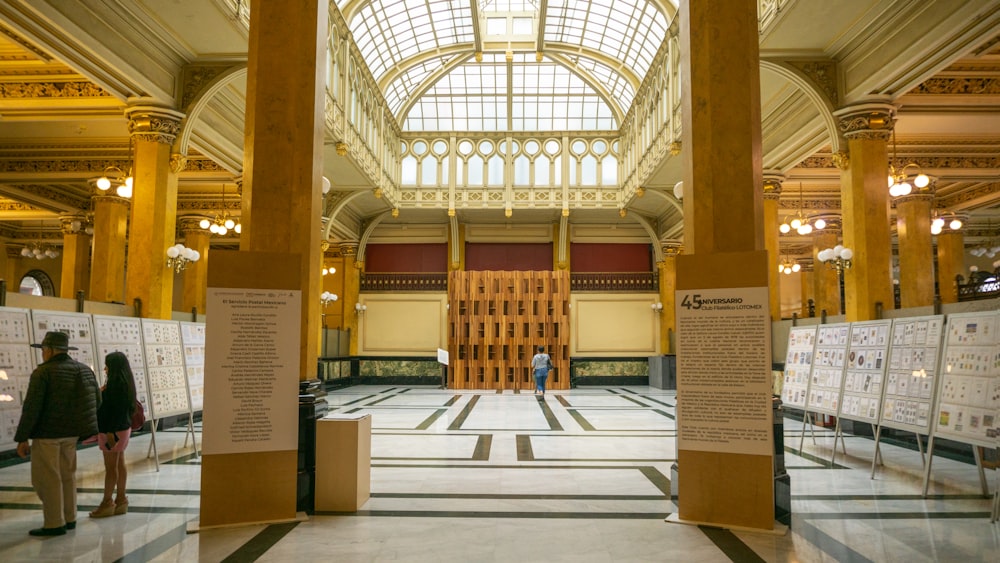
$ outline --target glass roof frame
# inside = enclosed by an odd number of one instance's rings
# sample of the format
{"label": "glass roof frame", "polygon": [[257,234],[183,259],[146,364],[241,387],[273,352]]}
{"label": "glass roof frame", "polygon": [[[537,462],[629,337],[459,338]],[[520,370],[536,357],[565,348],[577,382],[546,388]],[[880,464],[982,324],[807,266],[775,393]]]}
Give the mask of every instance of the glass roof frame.
{"label": "glass roof frame", "polygon": [[[604,101],[614,121],[612,128],[619,126],[630,108],[639,87],[665,37],[677,7],[669,0],[338,0],[338,5],[371,72],[401,128],[424,96],[440,98],[434,87],[453,72],[469,78],[478,74],[465,68],[491,53],[509,58],[506,91],[493,94],[506,98],[508,107],[514,99],[523,97],[512,92],[513,76],[535,73],[551,64],[559,65],[591,90],[587,95]],[[521,18],[518,37],[507,37],[506,49],[499,51],[497,37],[492,34],[484,44],[485,21],[498,15]],[[525,44],[524,17],[533,13],[536,36],[531,44]],[[534,93],[537,98],[566,99],[563,92]]]}

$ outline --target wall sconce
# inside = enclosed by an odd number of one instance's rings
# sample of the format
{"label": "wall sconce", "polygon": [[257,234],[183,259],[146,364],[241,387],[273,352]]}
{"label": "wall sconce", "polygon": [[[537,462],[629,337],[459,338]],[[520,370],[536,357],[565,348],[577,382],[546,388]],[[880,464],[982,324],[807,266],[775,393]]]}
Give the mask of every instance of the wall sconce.
{"label": "wall sconce", "polygon": [[364,314],[367,309],[367,306],[359,303],[355,303],[355,314],[360,315]]}
{"label": "wall sconce", "polygon": [[840,272],[846,269],[850,269],[852,266],[853,251],[840,245],[838,245],[833,248],[828,248],[821,251],[817,254],[819,260],[827,264],[827,266]]}
{"label": "wall sconce", "polygon": [[29,247],[27,246],[23,248],[20,253],[22,257],[42,260],[50,258],[54,259],[60,256],[60,253],[55,247],[47,246],[44,247],[36,244]]}
{"label": "wall sconce", "polygon": [[179,273],[185,269],[189,263],[195,262],[200,259],[200,253],[195,250],[186,247],[179,243],[167,248],[166,253],[167,257],[166,264],[167,267],[173,269],[175,273]]}
{"label": "wall sconce", "polygon": [[327,306],[331,303],[335,302],[339,299],[338,295],[330,292],[325,291],[320,295],[320,300],[323,307]]}
{"label": "wall sconce", "polygon": [[324,267],[322,270],[322,274],[323,276],[335,274],[336,272],[336,268],[334,267]]}
{"label": "wall sconce", "polygon": [[114,186],[115,192],[119,197],[130,198],[132,194],[133,184],[133,178],[130,170],[128,174],[120,168],[115,166],[110,166],[105,168],[102,176],[96,180],[96,187],[102,191],[107,191]]}
{"label": "wall sconce", "polygon": [[959,230],[964,224],[961,217],[957,215],[938,215],[936,210],[932,216],[931,230],[931,234],[936,235],[941,233],[946,225],[951,230]]}
{"label": "wall sconce", "polygon": [[662,302],[658,302],[650,304],[652,311],[658,314],[662,313],[663,307],[663,306]]}

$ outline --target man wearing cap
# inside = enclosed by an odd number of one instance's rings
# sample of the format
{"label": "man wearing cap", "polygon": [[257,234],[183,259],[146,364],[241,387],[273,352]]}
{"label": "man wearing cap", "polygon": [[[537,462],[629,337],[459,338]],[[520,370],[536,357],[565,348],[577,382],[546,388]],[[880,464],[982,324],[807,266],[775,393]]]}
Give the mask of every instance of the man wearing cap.
{"label": "man wearing cap", "polygon": [[41,344],[31,345],[42,350],[43,362],[32,372],[15,438],[18,455],[22,458],[32,454],[31,470],[32,484],[42,502],[44,519],[44,527],[30,530],[31,536],[51,536],[62,535],[76,527],[76,445],[79,438],[92,436],[98,433],[97,410],[101,400],[101,394],[93,371],[86,365],[70,358],[66,351],[77,349],[69,346],[67,334],[60,332],[47,332]]}

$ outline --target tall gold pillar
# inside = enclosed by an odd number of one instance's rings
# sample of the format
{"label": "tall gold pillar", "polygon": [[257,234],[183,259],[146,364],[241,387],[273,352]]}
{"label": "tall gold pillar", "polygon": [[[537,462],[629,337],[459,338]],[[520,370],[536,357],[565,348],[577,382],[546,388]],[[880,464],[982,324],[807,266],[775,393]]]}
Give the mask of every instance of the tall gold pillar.
{"label": "tall gold pillar", "polygon": [[129,200],[113,195],[98,195],[93,197],[94,220],[93,250],[89,299],[99,302],[125,302],[126,242],[130,204]]}
{"label": "tall gold pillar", "polygon": [[779,237],[780,233],[778,229],[780,222],[779,214],[781,187],[784,176],[772,173],[765,173],[763,183],[763,230],[764,244],[768,254],[768,277],[770,312],[772,321],[781,320],[781,306],[779,273],[777,269],[780,261],[780,244]]}
{"label": "tall gold pillar", "polygon": [[90,236],[85,230],[86,218],[80,215],[61,216],[61,224],[63,236],[62,270],[60,288],[60,296],[64,298],[75,298],[78,291],[86,292],[89,288],[89,277],[91,242]]}
{"label": "tall gold pillar", "polygon": [[965,263],[964,234],[959,230],[946,230],[937,235],[937,280],[941,303],[956,303],[958,299],[956,276],[966,274]]}
{"label": "tall gold pillar", "polygon": [[263,25],[251,25],[248,52],[247,94],[244,153],[241,250],[299,254],[302,289],[299,373],[303,380],[314,376],[317,356],[316,337],[319,333],[320,309],[316,305],[321,293],[322,252],[320,244],[321,230],[323,145],[328,8],[325,2],[300,0],[293,2],[254,2],[250,15]]}
{"label": "tall gold pillar", "polygon": [[170,319],[173,308],[174,271],[166,266],[166,249],[176,243],[177,173],[171,167],[170,148],[177,134],[183,114],[170,109],[145,105],[133,105],[126,110],[134,151],[133,175],[134,179],[128,245],[126,283],[126,295],[129,305],[139,298],[142,303],[142,317],[158,319]]}
{"label": "tall gold pillar", "polygon": [[894,301],[891,277],[891,246],[889,216],[889,197],[887,183],[888,161],[887,142],[892,130],[894,108],[889,103],[873,102],[850,107],[836,112],[849,147],[849,166],[841,176],[844,246],[853,250],[853,267],[844,272],[846,320],[850,322],[875,319],[876,303],[881,303],[884,309],[894,309]]}
{"label": "tall gold pillar", "polygon": [[933,201],[933,195],[924,193],[902,196],[896,200],[899,264],[900,308],[928,306],[933,305],[934,299],[933,251],[931,232],[931,208]]}
{"label": "tall gold pillar", "polygon": [[685,196],[683,200],[685,249],[691,254],[763,250],[763,200],[762,195],[759,39],[755,1],[708,2],[684,0],[680,3],[682,48],[681,67],[687,84],[682,90],[682,135]]}
{"label": "tall gold pillar", "polygon": [[659,271],[659,299],[663,306],[660,316],[660,346],[661,354],[675,353],[676,313],[675,305],[676,285],[676,267],[677,255],[681,253],[682,247],[677,243],[668,243],[663,245],[663,261],[657,264]]}
{"label": "tall gold pillar", "polygon": [[840,243],[841,230],[829,224],[824,230],[813,230],[813,273],[812,277],[813,291],[813,298],[815,302],[815,316],[821,316],[823,311],[828,315],[840,315],[842,307],[839,275],[837,271],[819,260],[818,253],[823,250],[834,247]]}
{"label": "tall gold pillar", "polygon": [[198,261],[188,264],[183,273],[183,292],[181,309],[185,312],[196,310],[198,314],[204,314],[206,310],[208,262],[211,236],[211,232],[201,228],[199,224],[200,218],[185,218],[179,219],[180,229],[184,237],[183,245],[198,252],[200,256]]}
{"label": "tall gold pillar", "polygon": [[340,244],[340,249],[343,256],[343,289],[344,295],[342,296],[344,316],[343,325],[350,334],[349,355],[358,355],[359,339],[360,314],[355,307],[359,304],[360,295],[360,276],[364,263],[356,262],[358,242],[349,242]]}

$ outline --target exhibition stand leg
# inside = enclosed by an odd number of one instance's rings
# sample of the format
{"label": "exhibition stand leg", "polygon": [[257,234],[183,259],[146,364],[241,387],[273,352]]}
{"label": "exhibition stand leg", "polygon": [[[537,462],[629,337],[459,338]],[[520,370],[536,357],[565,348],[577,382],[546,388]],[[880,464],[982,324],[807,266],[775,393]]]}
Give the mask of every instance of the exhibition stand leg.
{"label": "exhibition stand leg", "polygon": [[928,440],[927,461],[926,459],[924,478],[922,494],[923,498],[927,498],[930,477],[933,460],[934,437],[932,434]]}
{"label": "exhibition stand leg", "polygon": [[814,415],[811,419],[809,410],[803,410],[803,423],[799,449],[800,455],[803,450],[807,424],[810,424],[810,420],[813,420],[809,429],[813,444],[816,445],[815,428],[814,430],[815,420]]}
{"label": "exhibition stand leg", "polygon": [[[870,480],[875,478],[876,465],[878,461],[880,454],[880,440],[881,426],[878,426],[875,431],[875,454],[873,457],[871,471],[870,476]],[[919,435],[918,437],[918,443],[919,441]]]}
{"label": "exhibition stand leg", "polygon": [[831,459],[831,466],[835,465],[835,460],[837,453],[837,441],[839,437],[842,449],[845,456],[847,455],[846,448],[846,442],[843,436],[841,426],[841,418],[837,416],[837,421],[835,427],[834,442],[833,447],[833,451]]}
{"label": "exhibition stand leg", "polygon": [[989,496],[989,488],[982,461],[982,456],[980,448],[973,445],[973,449],[974,457],[979,475],[981,487],[984,496]]}
{"label": "exhibition stand leg", "polygon": [[155,463],[156,470],[158,473],[159,469],[158,453],[156,443],[156,431],[157,423],[156,419],[150,420],[151,428],[151,439],[149,447],[147,451],[147,459],[152,455],[154,459]]}

